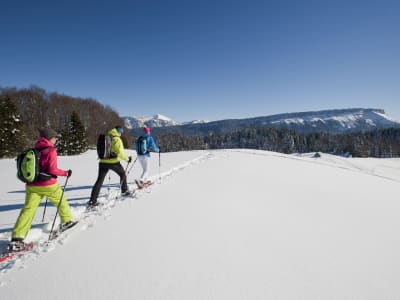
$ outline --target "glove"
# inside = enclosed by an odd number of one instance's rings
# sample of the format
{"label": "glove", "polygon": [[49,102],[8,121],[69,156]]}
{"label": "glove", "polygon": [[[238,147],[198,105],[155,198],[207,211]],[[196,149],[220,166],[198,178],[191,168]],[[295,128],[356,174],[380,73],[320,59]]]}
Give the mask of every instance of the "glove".
{"label": "glove", "polygon": [[68,177],[70,177],[72,174],[72,170],[70,169],[66,172],[68,173]]}
{"label": "glove", "polygon": [[128,163],[131,163],[132,159],[132,156],[129,156]]}

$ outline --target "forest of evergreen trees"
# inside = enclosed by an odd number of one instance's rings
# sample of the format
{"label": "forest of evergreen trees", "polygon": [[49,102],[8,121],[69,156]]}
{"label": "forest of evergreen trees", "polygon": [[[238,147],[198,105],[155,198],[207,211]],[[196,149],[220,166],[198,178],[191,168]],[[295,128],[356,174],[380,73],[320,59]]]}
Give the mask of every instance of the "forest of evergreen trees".
{"label": "forest of evergreen trees", "polygon": [[[0,158],[9,157],[14,157],[24,149],[32,147],[38,135],[38,127],[50,126],[62,135],[57,146],[60,155],[73,155],[83,153],[91,146],[96,145],[98,135],[119,124],[123,126],[123,122],[117,113],[110,108],[102,105],[94,99],[83,99],[47,92],[41,88],[33,86],[27,89],[5,88],[0,88],[0,151]],[[292,130],[269,127],[251,127],[222,133],[211,133],[186,136],[178,133],[153,133],[162,152],[214,149],[224,149],[241,148],[266,150],[284,153],[297,153],[320,152],[359,157],[376,157],[383,158],[400,156],[400,129],[391,128],[367,132],[340,134],[318,133],[300,133]],[[123,138],[126,148],[132,148],[133,140],[126,129]]]}
{"label": "forest of evergreen trees", "polygon": [[376,157],[383,158],[400,156],[400,129],[391,128],[362,133],[337,134],[321,133],[300,133],[286,129],[280,129],[269,127],[253,127],[226,133],[205,135],[201,136],[184,136],[177,134],[163,134],[156,137],[157,141],[165,152],[174,151],[205,149],[224,149],[241,148],[265,150],[286,153],[298,153],[319,152],[358,157]]}

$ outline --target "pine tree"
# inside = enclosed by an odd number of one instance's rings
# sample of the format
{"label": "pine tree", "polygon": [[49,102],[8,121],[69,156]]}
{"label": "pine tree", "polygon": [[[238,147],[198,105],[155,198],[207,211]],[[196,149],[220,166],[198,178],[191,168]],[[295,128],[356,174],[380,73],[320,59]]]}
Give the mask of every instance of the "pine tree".
{"label": "pine tree", "polygon": [[22,129],[22,124],[18,110],[15,104],[11,100],[8,96],[4,96],[0,98],[0,157],[11,157],[15,156],[23,148],[22,141],[23,137],[21,127]]}
{"label": "pine tree", "polygon": [[66,126],[61,132],[61,136],[58,147],[58,152],[62,155],[75,155],[83,153],[88,150],[88,143],[86,134],[85,129],[77,113],[74,111],[71,115],[70,120]]}

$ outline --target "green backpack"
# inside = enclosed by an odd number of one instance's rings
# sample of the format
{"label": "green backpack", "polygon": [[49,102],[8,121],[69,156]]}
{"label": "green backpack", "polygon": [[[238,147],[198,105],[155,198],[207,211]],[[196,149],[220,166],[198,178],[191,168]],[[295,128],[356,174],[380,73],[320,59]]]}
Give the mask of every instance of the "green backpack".
{"label": "green backpack", "polygon": [[40,150],[34,149],[35,148],[28,149],[22,152],[18,155],[16,159],[17,165],[17,177],[23,182],[27,183],[31,183],[43,181],[50,179],[52,176],[48,174],[39,171],[39,163],[41,151],[49,147],[47,147]]}

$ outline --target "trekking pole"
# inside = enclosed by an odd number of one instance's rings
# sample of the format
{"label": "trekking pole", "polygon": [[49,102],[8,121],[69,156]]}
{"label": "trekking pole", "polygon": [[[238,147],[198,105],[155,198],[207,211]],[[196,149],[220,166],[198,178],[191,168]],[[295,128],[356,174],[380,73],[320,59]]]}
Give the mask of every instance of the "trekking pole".
{"label": "trekking pole", "polygon": [[[127,183],[127,177],[126,173],[127,175],[127,170],[130,163],[128,162],[126,166],[124,171],[125,173],[126,179],[125,179]],[[119,189],[121,189],[123,181],[121,181],[120,184]]]}
{"label": "trekking pole", "polygon": [[66,186],[67,186],[67,183],[69,179],[69,176],[67,176],[64,186],[62,190],[62,192],[59,202],[59,204],[58,204],[56,213],[52,226],[49,236],[49,241],[50,241],[54,227],[57,216],[59,211],[64,194]]}
{"label": "trekking pole", "polygon": [[43,223],[44,221],[45,216],[48,200],[48,199],[46,196],[46,200],[43,214],[42,221]]}
{"label": "trekking pole", "polygon": [[125,178],[126,182],[127,183],[128,183],[127,178],[127,173],[128,167],[130,163],[129,160],[126,166],[124,171],[125,171],[126,180]]}
{"label": "trekking pole", "polygon": [[160,173],[161,167],[161,150],[159,150],[159,180],[161,183],[161,171]]}
{"label": "trekking pole", "polygon": [[128,167],[130,163],[128,160],[126,167],[125,168],[125,175],[127,173]]}
{"label": "trekking pole", "polygon": [[[127,177],[127,170],[130,163],[129,160],[126,166],[124,172],[125,170],[125,178],[126,184],[128,184]],[[123,184],[123,180],[121,180],[120,183],[119,187],[119,191],[121,191],[122,185]],[[117,195],[116,197],[118,197]],[[122,196],[122,193],[121,194]]]}
{"label": "trekking pole", "polygon": [[127,173],[127,175],[130,173],[133,168],[133,167],[136,162],[138,158],[136,156],[136,158],[129,169]]}

